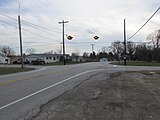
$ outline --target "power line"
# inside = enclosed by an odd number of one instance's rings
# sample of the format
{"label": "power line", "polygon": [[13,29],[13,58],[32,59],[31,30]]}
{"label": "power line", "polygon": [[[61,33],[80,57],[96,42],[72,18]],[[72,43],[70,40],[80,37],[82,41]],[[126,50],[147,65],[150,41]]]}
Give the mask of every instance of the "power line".
{"label": "power line", "polygon": [[32,25],[26,23],[22,23],[29,26],[33,28],[44,32],[55,36],[55,37],[59,38],[60,37],[55,34],[48,32],[43,29],[41,29]]}
{"label": "power line", "polygon": [[[48,37],[47,37],[37,34],[34,33],[29,31],[30,30],[22,29],[22,30],[32,34],[38,36],[52,40],[54,39],[52,39]],[[59,42],[61,41],[54,40],[54,41]]]}
{"label": "power line", "polygon": [[16,26],[5,21],[1,20],[0,21],[4,23],[12,26],[16,28],[18,28],[18,26]]}
{"label": "power line", "polygon": [[[54,39],[52,39],[47,37],[37,34],[34,33],[29,31],[30,30],[23,29],[22,30],[32,34],[38,36],[52,40]],[[12,26],[16,28],[18,28],[18,26],[16,26],[7,22],[6,22],[2,20],[0,20],[0,21],[4,23]],[[61,41],[54,40],[54,41],[59,42]]]}
{"label": "power line", "polygon": [[[57,31],[46,27],[35,24],[32,23],[24,20],[22,20],[23,24],[26,24],[35,28],[35,26],[37,30],[39,28],[43,29],[51,31],[58,33],[62,33],[59,31]],[[4,16],[13,20],[18,21],[17,19],[12,17],[0,12],[0,14]],[[38,27],[38,28],[37,29],[37,27]],[[39,30],[40,30],[41,29],[39,29]]]}
{"label": "power line", "polygon": [[35,24],[34,24],[30,22],[28,22],[24,20],[22,20],[22,22],[28,24],[41,28],[51,31],[59,33],[62,33],[60,32],[55,30],[42,26]]}
{"label": "power line", "polygon": [[5,14],[0,12],[0,14],[13,20],[19,21],[18,20]]}
{"label": "power line", "polygon": [[132,38],[145,26],[153,17],[160,9],[160,6],[151,16],[142,26],[143,27],[141,27],[131,36],[126,40],[128,40]]}

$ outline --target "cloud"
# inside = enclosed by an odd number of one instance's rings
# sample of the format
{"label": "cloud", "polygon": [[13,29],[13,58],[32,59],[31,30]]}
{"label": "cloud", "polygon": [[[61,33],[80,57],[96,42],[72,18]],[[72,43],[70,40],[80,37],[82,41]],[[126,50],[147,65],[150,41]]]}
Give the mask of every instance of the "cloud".
{"label": "cloud", "polygon": [[[160,2],[157,0],[153,1],[153,0],[136,0],[122,0],[124,1],[116,0],[62,0],[35,0],[29,1],[25,0],[21,0],[21,19],[37,25],[45,27],[54,31],[43,29],[48,32],[42,31],[26,24],[22,21],[22,28],[28,30],[29,32],[22,30],[23,36],[24,46],[31,45],[39,44],[44,43],[44,46],[36,47],[40,52],[52,50],[55,51],[57,47],[53,46],[49,46],[49,44],[53,44],[58,45],[62,42],[62,25],[58,24],[59,21],[66,20],[70,22],[65,25],[65,33],[73,36],[73,42],[88,42],[85,44],[77,44],[71,45],[66,38],[66,43],[69,44],[66,49],[68,53],[74,52],[77,47],[81,52],[86,51],[90,52],[90,44],[94,43],[98,50],[99,49],[105,46],[109,46],[109,42],[116,40],[123,40],[123,20],[126,19],[127,25],[127,35],[128,37],[135,33],[153,13],[159,6]],[[0,40],[1,44],[6,44],[10,45],[10,41],[14,39],[16,41],[18,36],[18,30],[12,26],[8,25],[4,23],[0,22],[0,26],[1,30],[0,35]],[[134,41],[145,41],[147,35],[155,30],[160,26],[159,17],[160,12],[159,11],[150,22],[131,40]],[[9,0],[0,2],[1,7],[0,10],[7,15],[17,19],[17,15],[19,14],[18,4],[19,4],[18,0],[13,1]],[[0,19],[17,26],[17,21],[12,20],[0,14]],[[93,39],[93,34],[100,36],[99,40],[95,42]],[[107,44],[100,44],[107,41]],[[16,42],[13,45],[18,44]],[[52,34],[48,34],[47,32],[51,33]]]}

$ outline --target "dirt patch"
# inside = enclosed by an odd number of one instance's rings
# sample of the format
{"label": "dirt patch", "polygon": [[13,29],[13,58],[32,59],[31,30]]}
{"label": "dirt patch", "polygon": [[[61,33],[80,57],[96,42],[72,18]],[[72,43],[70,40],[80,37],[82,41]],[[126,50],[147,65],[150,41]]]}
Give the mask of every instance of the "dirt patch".
{"label": "dirt patch", "polygon": [[71,91],[67,92],[55,99],[50,101],[49,103],[41,107],[41,111],[31,120],[159,120],[160,118],[160,76],[157,72],[151,73],[143,72],[139,72],[117,73],[112,75],[108,75],[107,73],[103,71],[85,82]]}

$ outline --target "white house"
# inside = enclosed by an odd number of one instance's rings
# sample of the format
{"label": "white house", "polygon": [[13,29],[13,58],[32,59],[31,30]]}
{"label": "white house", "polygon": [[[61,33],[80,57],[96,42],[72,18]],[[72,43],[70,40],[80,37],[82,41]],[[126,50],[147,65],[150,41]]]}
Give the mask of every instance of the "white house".
{"label": "white house", "polygon": [[44,63],[50,63],[59,62],[60,60],[60,58],[58,54],[30,54],[32,55],[28,55],[24,58],[29,61],[30,61],[30,64],[32,60],[35,60],[40,59],[44,61],[46,62]]}
{"label": "white house", "polygon": [[10,58],[6,57],[5,55],[0,53],[0,63],[5,63],[10,64]]}

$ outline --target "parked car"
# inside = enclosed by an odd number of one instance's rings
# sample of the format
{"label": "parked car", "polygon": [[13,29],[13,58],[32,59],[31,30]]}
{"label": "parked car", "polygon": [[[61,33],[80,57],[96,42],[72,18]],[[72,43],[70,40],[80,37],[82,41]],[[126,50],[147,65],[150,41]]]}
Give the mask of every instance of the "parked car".
{"label": "parked car", "polygon": [[[20,59],[18,60],[13,62],[13,64],[21,64],[21,60]],[[30,61],[26,60],[22,62],[25,64],[30,64]]]}
{"label": "parked car", "polygon": [[45,61],[44,61],[40,59],[35,59],[37,60],[33,60],[32,59],[31,64],[36,65],[41,65],[45,64]]}

